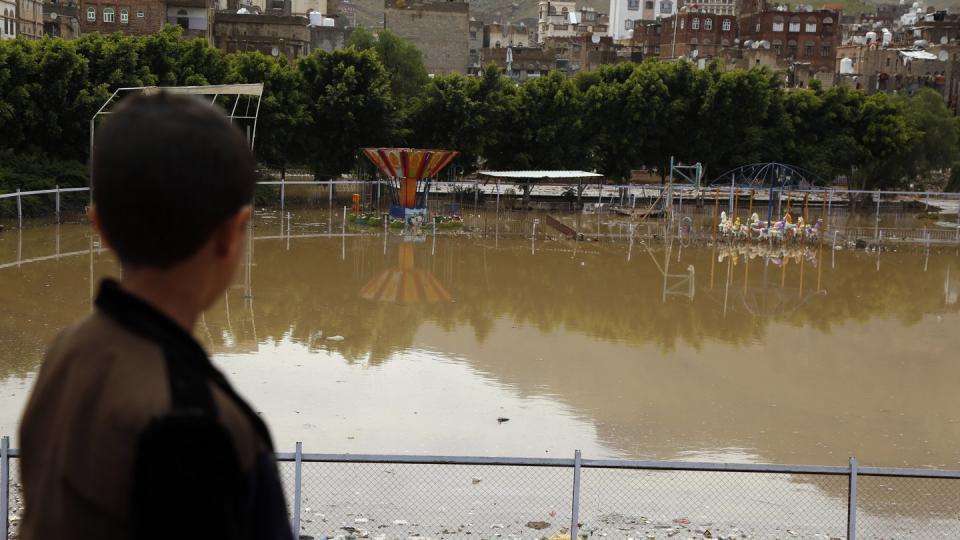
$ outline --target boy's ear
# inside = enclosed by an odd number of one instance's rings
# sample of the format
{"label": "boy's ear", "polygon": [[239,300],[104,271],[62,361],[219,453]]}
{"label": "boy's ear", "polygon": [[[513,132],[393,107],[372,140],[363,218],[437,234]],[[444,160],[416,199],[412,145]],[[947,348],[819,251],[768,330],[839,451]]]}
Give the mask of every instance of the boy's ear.
{"label": "boy's ear", "polygon": [[218,229],[214,236],[214,248],[216,255],[223,257],[229,257],[233,255],[235,250],[242,249],[243,243],[241,240],[243,236],[248,223],[252,216],[252,207],[246,204],[226,220]]}

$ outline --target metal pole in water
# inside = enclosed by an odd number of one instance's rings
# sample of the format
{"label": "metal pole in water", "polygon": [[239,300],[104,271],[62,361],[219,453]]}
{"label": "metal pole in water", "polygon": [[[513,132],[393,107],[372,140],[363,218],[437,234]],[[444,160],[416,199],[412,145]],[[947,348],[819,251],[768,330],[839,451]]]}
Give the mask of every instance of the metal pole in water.
{"label": "metal pole in water", "polygon": [[294,538],[300,538],[301,509],[302,477],[302,442],[297,442],[295,452],[294,488],[293,515],[293,528]]}
{"label": "metal pole in water", "polygon": [[285,206],[285,174],[282,174],[281,177],[281,215],[284,210]]}
{"label": "metal pole in water", "polygon": [[7,539],[9,532],[9,483],[10,479],[9,470],[9,437],[4,435],[0,441],[0,512],[2,512],[2,531],[3,537]]}
{"label": "metal pole in water", "polygon": [[21,189],[17,187],[16,192],[16,198],[18,218],[18,229],[23,229],[22,220],[22,208],[21,197],[20,193]]}
{"label": "metal pole in water", "polygon": [[574,459],[574,468],[571,517],[570,536],[571,540],[577,540],[579,529],[580,478],[581,468],[581,451],[576,449]]}
{"label": "metal pole in water", "polygon": [[832,254],[831,268],[834,269],[835,267],[835,261],[836,245],[838,233],[837,231],[834,231]]}
{"label": "metal pole in water", "polygon": [[55,190],[55,204],[56,220],[58,224],[61,222],[60,199],[60,192],[59,185],[56,185]]}
{"label": "metal pole in water", "polygon": [[880,208],[880,202],[881,198],[879,189],[876,192],[876,206],[875,229],[875,238],[879,239]]}
{"label": "metal pole in water", "polygon": [[345,206],[343,207],[342,228],[342,234],[345,235],[345,229],[347,217],[347,207]]}
{"label": "metal pole in water", "polygon": [[856,540],[856,518],[858,501],[857,494],[857,479],[858,469],[856,457],[850,457],[849,462],[850,468],[848,490],[848,509],[847,538],[851,540]]}

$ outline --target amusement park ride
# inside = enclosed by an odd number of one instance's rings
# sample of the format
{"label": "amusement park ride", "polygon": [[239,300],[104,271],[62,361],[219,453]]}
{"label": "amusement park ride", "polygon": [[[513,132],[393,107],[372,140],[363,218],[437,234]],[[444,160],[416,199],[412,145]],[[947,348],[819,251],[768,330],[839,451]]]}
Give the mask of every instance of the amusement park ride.
{"label": "amusement park ride", "polygon": [[364,148],[363,153],[391,183],[395,193],[394,204],[391,208],[391,217],[402,219],[407,228],[419,228],[426,219],[425,200],[418,200],[418,192],[423,191],[426,197],[428,179],[435,177],[459,155],[458,151],[430,149],[393,148]]}

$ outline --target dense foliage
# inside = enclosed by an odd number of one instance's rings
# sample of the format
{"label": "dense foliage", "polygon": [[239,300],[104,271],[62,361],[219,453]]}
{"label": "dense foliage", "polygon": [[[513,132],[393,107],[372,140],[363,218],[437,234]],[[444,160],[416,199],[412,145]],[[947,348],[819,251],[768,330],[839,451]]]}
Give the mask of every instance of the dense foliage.
{"label": "dense foliage", "polygon": [[[264,82],[265,92],[260,114],[256,152],[260,162],[273,167],[307,166],[318,176],[336,176],[357,166],[359,148],[368,145],[402,145],[452,148],[463,152],[456,170],[468,171],[480,168],[571,168],[597,170],[617,180],[642,167],[664,169],[671,156],[680,161],[705,163],[709,178],[738,165],[761,161],[783,161],[812,170],[827,179],[846,175],[855,186],[880,189],[924,177],[929,171],[947,169],[958,159],[959,126],[938,94],[928,89],[913,96],[868,95],[847,88],[784,90],[777,74],[765,70],[723,71],[716,64],[700,70],[688,62],[619,64],[569,78],[557,72],[516,85],[490,66],[478,78],[455,75],[427,77],[420,54],[409,44],[389,33],[355,32],[345,50],[315,52],[294,62],[250,52],[226,54],[199,40],[183,40],[175,26],[148,37],[91,34],[72,41],[49,38],[37,41],[13,40],[0,42],[0,146],[6,166],[0,167],[0,192],[44,185],[82,183],[82,163],[87,159],[89,120],[114,89],[125,86]],[[29,166],[12,173],[14,164],[35,162],[48,163],[63,174]]]}

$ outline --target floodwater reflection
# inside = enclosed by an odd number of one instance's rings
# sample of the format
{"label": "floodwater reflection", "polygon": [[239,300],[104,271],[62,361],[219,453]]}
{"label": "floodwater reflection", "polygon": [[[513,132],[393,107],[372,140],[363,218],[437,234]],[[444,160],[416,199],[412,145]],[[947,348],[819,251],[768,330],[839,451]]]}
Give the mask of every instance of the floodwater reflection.
{"label": "floodwater reflection", "polygon": [[[283,447],[302,439],[309,451],[402,452],[504,455],[564,455],[579,447],[589,456],[676,459],[728,458],[780,463],[842,464],[853,454],[865,465],[960,467],[960,398],[953,388],[960,370],[953,359],[960,343],[957,327],[958,256],[955,249],[869,253],[816,246],[790,248],[710,246],[698,247],[662,242],[579,243],[507,238],[442,236],[411,244],[392,234],[281,236],[255,240],[235,286],[204,316],[197,333],[235,383],[264,413]],[[118,269],[83,226],[62,226],[55,240],[52,227],[0,235],[0,358],[0,429],[12,434],[45,345],[60,328],[89,311],[91,284]],[[67,256],[43,259],[56,250]]]}

